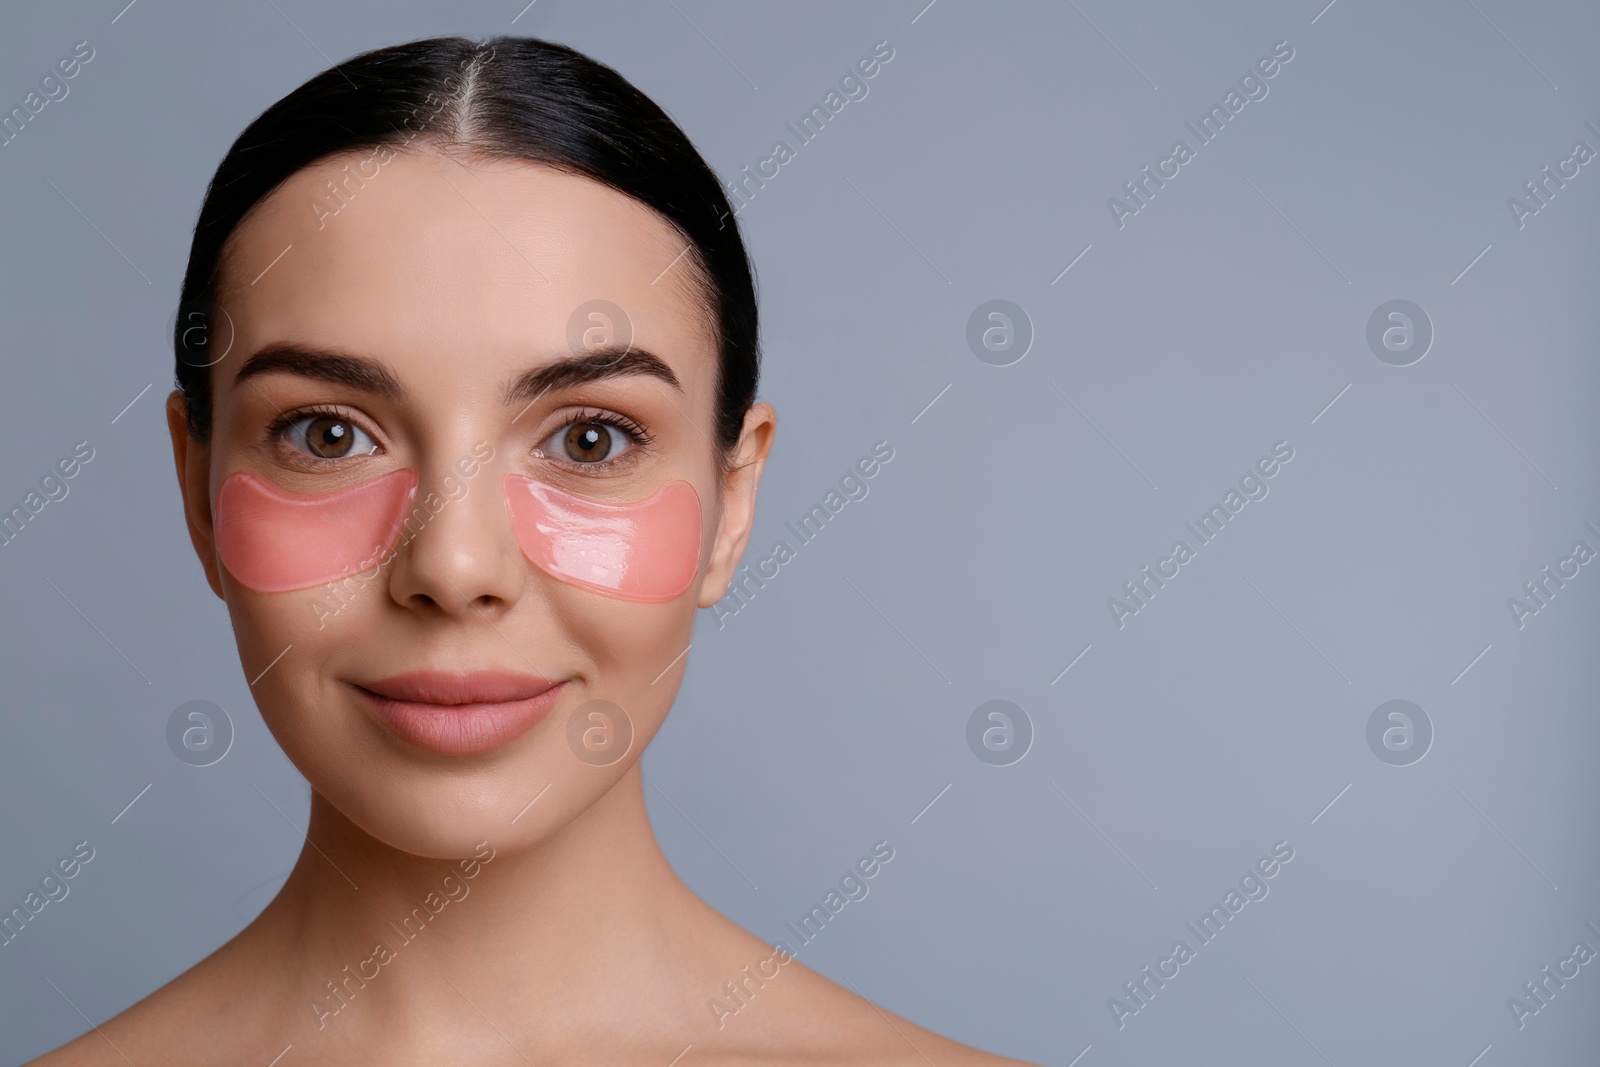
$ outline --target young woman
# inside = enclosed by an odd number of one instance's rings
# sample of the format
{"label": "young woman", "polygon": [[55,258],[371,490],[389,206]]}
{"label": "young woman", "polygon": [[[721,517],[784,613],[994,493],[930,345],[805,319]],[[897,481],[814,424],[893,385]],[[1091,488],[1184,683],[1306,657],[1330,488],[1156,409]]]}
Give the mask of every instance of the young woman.
{"label": "young woman", "polygon": [[38,1063],[295,1064],[992,1064],[1008,1062],[945,1039],[867,1002],[718,915],[676,877],[647,822],[638,758],[667,715],[682,677],[696,609],[719,601],[745,548],[777,418],[757,402],[758,314],[747,256],[720,184],[676,124],[616,72],[561,45],[508,36],[483,43],[444,37],[368,52],[311,79],[251,123],[218,166],[197,222],[175,334],[178,385],[166,407],[189,533],[212,590],[227,604],[245,675],[268,728],[312,786],[309,837],[287,884],[254,922],[190,971]]}

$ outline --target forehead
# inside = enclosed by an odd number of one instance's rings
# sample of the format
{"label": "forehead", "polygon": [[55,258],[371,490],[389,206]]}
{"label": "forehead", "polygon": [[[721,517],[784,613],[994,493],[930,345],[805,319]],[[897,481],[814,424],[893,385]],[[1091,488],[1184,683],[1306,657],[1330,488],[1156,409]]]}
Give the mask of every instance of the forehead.
{"label": "forehead", "polygon": [[238,332],[234,344],[247,353],[272,341],[303,341],[388,358],[404,376],[407,359],[449,364],[458,375],[469,368],[461,357],[481,354],[486,369],[497,365],[496,355],[526,365],[530,353],[571,354],[571,339],[596,323],[582,312],[597,299],[622,308],[635,342],[667,360],[686,384],[709,373],[715,356],[714,325],[703,305],[688,243],[671,224],[642,203],[602,183],[537,163],[456,158],[426,148],[384,155],[373,149],[329,158],[298,171],[263,200],[236,229],[225,252],[219,300]]}

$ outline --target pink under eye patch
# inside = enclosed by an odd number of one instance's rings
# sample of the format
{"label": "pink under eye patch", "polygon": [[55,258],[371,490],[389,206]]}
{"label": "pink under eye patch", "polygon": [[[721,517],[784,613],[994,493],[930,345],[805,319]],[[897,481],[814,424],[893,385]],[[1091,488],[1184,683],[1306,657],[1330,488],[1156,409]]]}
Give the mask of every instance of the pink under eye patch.
{"label": "pink under eye patch", "polygon": [[[223,481],[216,504],[215,531],[218,555],[231,575],[245,586],[261,592],[284,592],[316,586],[370,569],[386,556],[397,540],[419,487],[417,471],[408,467],[336,492],[312,496],[287,493],[253,472],[238,471]],[[684,592],[697,574],[700,560],[701,512],[699,497],[690,482],[672,480],[643,501],[615,505],[589,500],[521,475],[505,475],[503,487],[515,534],[525,556],[543,571],[564,582],[607,595],[643,602],[668,601]]]}
{"label": "pink under eye patch", "polygon": [[591,501],[521,475],[505,475],[503,485],[518,541],[528,559],[553,577],[585,589],[630,600],[650,602],[669,600],[685,591],[698,572],[701,535],[701,505],[694,487],[685,480],[670,481],[641,502],[612,504]]}
{"label": "pink under eye patch", "polygon": [[238,471],[223,481],[216,507],[215,532],[218,554],[229,572],[244,585],[261,592],[284,592],[318,585],[371,568],[395,542],[418,485],[417,471],[408,467],[337,492],[309,496],[286,493],[251,471]]}

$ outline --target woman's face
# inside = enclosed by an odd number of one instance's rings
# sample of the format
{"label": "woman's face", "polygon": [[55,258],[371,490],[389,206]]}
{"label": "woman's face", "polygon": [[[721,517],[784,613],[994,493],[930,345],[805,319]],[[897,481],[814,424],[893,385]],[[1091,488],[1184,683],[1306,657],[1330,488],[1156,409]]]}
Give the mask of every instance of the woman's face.
{"label": "woman's face", "polygon": [[[441,858],[468,854],[476,842],[532,843],[574,819],[632,767],[666,715],[683,675],[696,610],[721,598],[748,536],[760,472],[776,421],[765,403],[751,409],[735,461],[749,465],[722,478],[714,445],[716,352],[713,322],[698,301],[683,238],[652,210],[600,183],[532,163],[464,161],[427,150],[337,157],[301,170],[260,204],[231,237],[214,326],[212,440],[202,448],[182,431],[180,398],[168,404],[190,532],[214,591],[227,602],[246,678],[271,732],[314,788],[367,833],[405,852]],[[631,567],[683,575],[651,590],[576,583],[594,514],[624,516],[611,539],[633,537]],[[390,549],[363,573],[318,575],[315,566],[376,521],[415,471],[416,491]],[[573,506],[581,519],[542,555],[523,545],[561,516],[555,510],[514,516],[509,500],[520,486]],[[396,689],[396,677],[420,671],[517,674],[503,692]],[[257,486],[256,511],[219,494],[229,477]],[[665,488],[680,510],[609,511],[648,500]],[[512,700],[518,704],[442,711],[426,704]],[[303,587],[263,592],[286,567]],[[565,360],[576,365],[557,379],[526,377]],[[540,677],[557,685],[532,701]]]}

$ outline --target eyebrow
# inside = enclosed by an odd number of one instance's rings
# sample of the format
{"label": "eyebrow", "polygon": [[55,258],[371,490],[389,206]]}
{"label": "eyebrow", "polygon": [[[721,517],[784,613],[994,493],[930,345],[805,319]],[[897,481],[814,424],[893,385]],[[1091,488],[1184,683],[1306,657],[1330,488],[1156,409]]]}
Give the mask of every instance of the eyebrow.
{"label": "eyebrow", "polygon": [[[406,397],[406,390],[385,365],[376,359],[301,343],[276,343],[266,346],[246,359],[233,379],[235,385],[255,376],[271,373],[284,373],[349,386],[396,402]],[[530,403],[548,392],[630,375],[653,376],[683,393],[683,387],[669,365],[661,358],[637,346],[603,346],[523,372],[510,381],[504,390],[504,404]]]}
{"label": "eyebrow", "polygon": [[629,375],[642,375],[657,378],[682,393],[683,388],[675,374],[664,360],[648,351],[632,345],[607,345],[521,373],[507,386],[504,398],[506,404],[530,403],[547,392]]}
{"label": "eyebrow", "polygon": [[273,373],[286,373],[317,380],[350,386],[389,399],[401,399],[405,394],[405,390],[391,372],[378,361],[315,346],[292,343],[275,343],[264,347],[245,360],[233,380],[234,386],[256,376]]}

